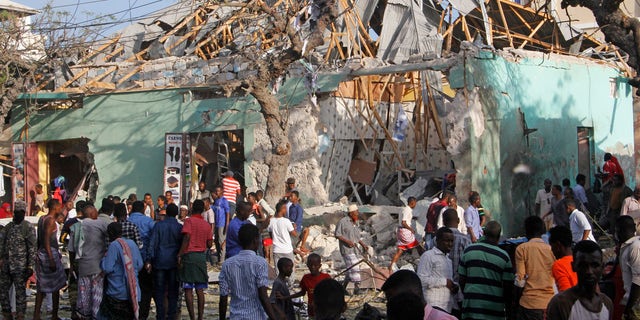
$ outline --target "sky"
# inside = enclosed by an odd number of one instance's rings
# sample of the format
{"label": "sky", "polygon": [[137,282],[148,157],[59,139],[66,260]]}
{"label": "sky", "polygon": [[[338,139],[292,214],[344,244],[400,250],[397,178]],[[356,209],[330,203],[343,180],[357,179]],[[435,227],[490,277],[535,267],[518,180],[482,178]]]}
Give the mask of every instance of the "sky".
{"label": "sky", "polygon": [[[82,25],[91,24],[94,20],[87,17],[92,17],[113,15],[116,20],[107,20],[109,23],[108,33],[114,32],[129,24],[131,20],[136,20],[140,17],[154,12],[176,2],[178,0],[49,0],[11,0],[13,1],[36,9],[40,9],[49,3],[56,11],[65,11],[69,13],[69,23]],[[94,14],[87,16],[87,11]]]}

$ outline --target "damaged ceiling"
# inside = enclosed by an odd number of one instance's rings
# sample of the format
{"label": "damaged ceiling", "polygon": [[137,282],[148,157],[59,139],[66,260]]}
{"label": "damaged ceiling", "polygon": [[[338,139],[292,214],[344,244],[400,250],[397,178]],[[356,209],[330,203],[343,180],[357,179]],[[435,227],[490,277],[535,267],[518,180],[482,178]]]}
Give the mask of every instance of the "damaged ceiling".
{"label": "damaged ceiling", "polygon": [[[468,41],[493,49],[512,47],[520,49],[568,54],[580,54],[596,58],[610,57],[621,58],[620,54],[602,54],[616,49],[600,43],[562,21],[558,22],[555,14],[504,0],[489,0],[479,3],[473,0],[452,0],[438,3],[418,0],[336,0],[340,16],[325,33],[325,45],[318,48],[310,60],[315,64],[340,68],[348,59],[369,57],[379,59],[385,64],[401,64],[411,60],[412,55],[433,59],[449,52],[458,52],[461,42]],[[67,57],[65,66],[39,86],[38,90],[66,92],[93,93],[192,86],[211,86],[210,80],[185,82],[169,80],[144,84],[148,72],[163,73],[165,77],[173,77],[174,69],[160,66],[167,61],[210,61],[244,56],[239,52],[259,52],[284,49],[272,47],[282,35],[272,31],[270,16],[260,9],[263,0],[235,1],[223,2],[182,0],[130,25],[113,36],[95,45],[83,57]],[[227,72],[218,81],[235,79],[237,74],[251,68],[241,63],[234,65],[228,70],[217,64],[212,73]],[[291,0],[264,0],[269,7],[278,10],[288,10],[293,7]],[[440,90],[438,77],[432,75],[430,84]],[[293,23],[309,23],[300,20]]]}

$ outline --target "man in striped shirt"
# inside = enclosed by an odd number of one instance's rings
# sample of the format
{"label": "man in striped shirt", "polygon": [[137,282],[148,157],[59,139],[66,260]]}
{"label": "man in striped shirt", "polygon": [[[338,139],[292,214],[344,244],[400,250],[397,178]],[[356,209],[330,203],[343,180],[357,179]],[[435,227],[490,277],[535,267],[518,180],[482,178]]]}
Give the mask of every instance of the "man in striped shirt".
{"label": "man in striped shirt", "polygon": [[223,191],[223,196],[228,200],[231,217],[235,214],[237,197],[241,192],[241,188],[240,184],[234,177],[234,173],[231,171],[227,171],[225,174],[225,178],[222,179]]}
{"label": "man in striped shirt", "polygon": [[259,231],[257,227],[251,224],[243,224],[239,231],[239,241],[242,247],[242,251],[224,262],[219,277],[220,294],[219,309],[219,320],[226,320],[228,297],[231,296],[230,309],[230,318],[240,320],[283,319],[284,315],[273,309],[267,294],[268,285],[268,268],[266,260],[256,254],[260,240]]}
{"label": "man in striped shirt", "polygon": [[461,258],[458,270],[459,276],[459,283],[464,295],[462,307],[462,319],[505,319],[510,312],[510,299],[513,287],[514,274],[513,267],[508,254],[497,246],[501,232],[501,225],[494,220],[486,224],[485,239],[468,247]]}

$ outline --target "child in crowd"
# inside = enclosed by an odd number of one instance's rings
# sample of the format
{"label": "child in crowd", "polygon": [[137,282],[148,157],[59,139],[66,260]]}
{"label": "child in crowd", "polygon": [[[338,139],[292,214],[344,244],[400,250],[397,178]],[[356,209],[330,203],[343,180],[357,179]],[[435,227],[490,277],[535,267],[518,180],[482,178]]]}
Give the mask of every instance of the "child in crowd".
{"label": "child in crowd", "polygon": [[263,252],[268,264],[271,265],[272,249],[273,241],[269,232],[268,229],[270,218],[276,213],[268,204],[264,198],[264,193],[261,189],[255,192],[255,198],[257,202],[256,207],[256,211],[258,216],[257,223],[258,221],[261,233],[263,248]]}
{"label": "child in crowd", "polygon": [[285,315],[287,320],[295,320],[296,318],[293,306],[294,305],[291,299],[284,299],[281,297],[288,297],[290,294],[287,283],[287,278],[293,273],[293,263],[291,259],[287,258],[282,258],[277,262],[278,276],[274,281],[270,296],[270,303],[273,305],[274,309],[278,309],[281,313]]}
{"label": "child in crowd", "polygon": [[329,274],[320,272],[321,264],[321,257],[317,254],[313,253],[308,256],[307,261],[307,266],[310,272],[310,273],[304,275],[300,282],[301,291],[295,294],[285,298],[291,299],[301,297],[306,293],[308,298],[308,315],[313,318],[315,315],[315,311],[313,303],[314,301],[314,291],[317,284],[322,280],[332,278]]}

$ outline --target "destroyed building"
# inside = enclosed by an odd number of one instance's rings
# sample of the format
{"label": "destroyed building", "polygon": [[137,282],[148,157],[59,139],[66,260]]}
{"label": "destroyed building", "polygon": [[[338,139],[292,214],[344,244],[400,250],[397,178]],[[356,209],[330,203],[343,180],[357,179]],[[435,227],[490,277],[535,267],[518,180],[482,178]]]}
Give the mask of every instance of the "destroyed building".
{"label": "destroyed building", "polygon": [[[399,193],[419,177],[439,184],[446,176],[455,178],[456,191],[463,203],[469,190],[479,190],[484,207],[504,226],[505,234],[519,234],[522,219],[533,212],[535,194],[546,177],[558,182],[584,172],[590,184],[605,152],[618,156],[631,186],[636,176],[633,93],[626,80],[630,75],[620,52],[558,21],[552,13],[504,0],[480,2],[457,0],[434,7],[412,0],[338,1],[340,16],[325,34],[325,46],[318,48],[309,62],[296,62],[284,79],[275,80],[273,85],[287,119],[293,153],[288,173],[297,179],[304,205],[324,204],[352,194],[352,200],[380,204],[399,204]],[[251,10],[251,1],[231,2],[182,1],[135,23],[86,51],[84,56],[67,58],[63,67],[47,77],[37,91],[23,93],[12,112],[14,165],[24,164],[24,193],[15,197],[30,199],[34,185],[64,175],[69,190],[84,190],[99,199],[106,196],[172,190],[184,199],[200,175],[210,185],[216,184],[221,172],[231,169],[250,192],[266,185],[270,144],[258,102],[240,90],[230,90],[228,84],[253,74],[251,62],[237,52],[252,45],[269,50],[269,36],[259,26],[260,14]]]}

